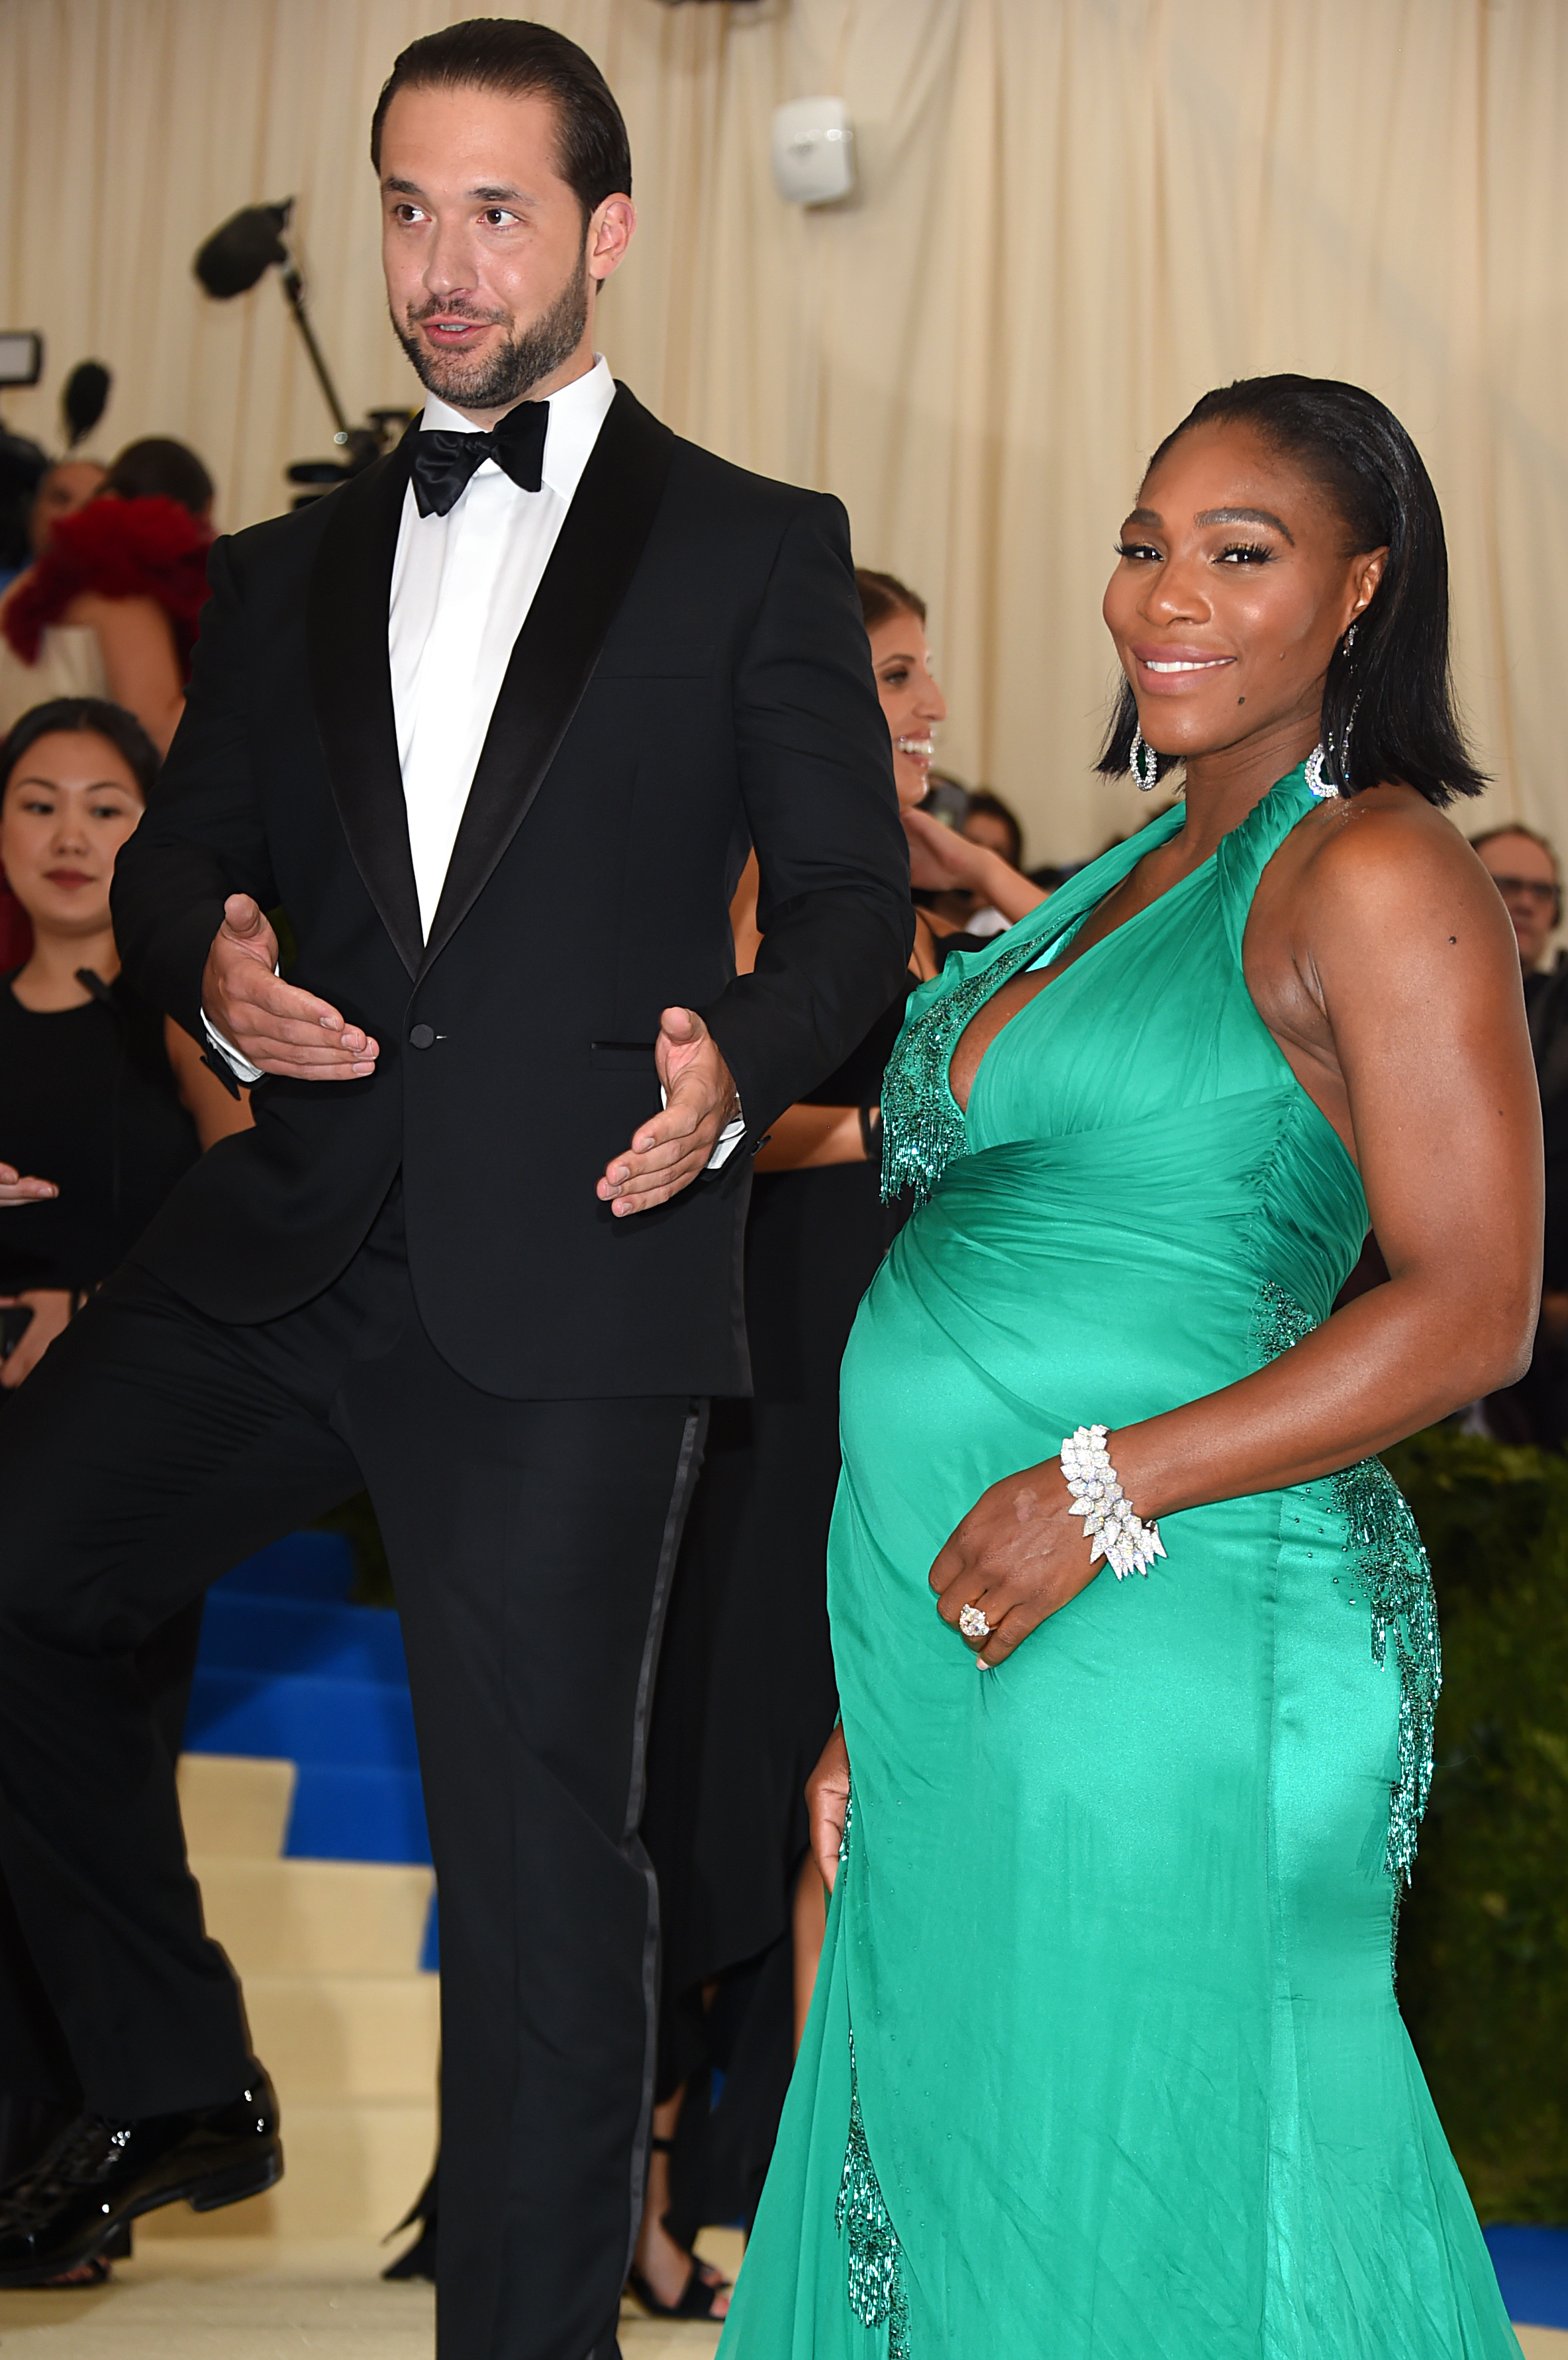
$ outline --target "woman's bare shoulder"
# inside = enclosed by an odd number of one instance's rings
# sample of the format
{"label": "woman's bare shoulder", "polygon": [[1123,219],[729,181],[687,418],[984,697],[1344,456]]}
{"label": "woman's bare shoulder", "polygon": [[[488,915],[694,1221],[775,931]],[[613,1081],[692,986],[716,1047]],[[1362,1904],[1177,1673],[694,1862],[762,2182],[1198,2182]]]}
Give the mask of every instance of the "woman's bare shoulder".
{"label": "woman's bare shoulder", "polygon": [[1405,901],[1437,891],[1501,913],[1501,904],[1490,879],[1453,819],[1412,788],[1391,781],[1323,803],[1296,830],[1300,849],[1294,867],[1295,890],[1313,904]]}
{"label": "woman's bare shoulder", "polygon": [[1517,984],[1517,954],[1511,924],[1492,880],[1454,822],[1416,791],[1391,781],[1322,805],[1295,830],[1296,856],[1281,882],[1278,908],[1301,958],[1323,971],[1326,962],[1344,974],[1412,973],[1433,957],[1448,969],[1456,953],[1464,971],[1478,959],[1476,973],[1495,967]]}

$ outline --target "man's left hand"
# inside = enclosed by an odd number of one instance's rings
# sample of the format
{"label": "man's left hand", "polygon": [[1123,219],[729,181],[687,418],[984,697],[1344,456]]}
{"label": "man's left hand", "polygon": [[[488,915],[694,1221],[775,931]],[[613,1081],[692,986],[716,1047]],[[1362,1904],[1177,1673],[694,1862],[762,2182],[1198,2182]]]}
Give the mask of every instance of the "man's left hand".
{"label": "man's left hand", "polygon": [[626,1153],[613,1160],[596,1185],[599,1200],[609,1203],[615,1217],[625,1217],[662,1205],[703,1172],[723,1129],[739,1109],[734,1078],[702,1020],[691,1010],[674,1006],[663,1011],[655,1054],[656,1067],[666,1095],[665,1109],[638,1129]]}

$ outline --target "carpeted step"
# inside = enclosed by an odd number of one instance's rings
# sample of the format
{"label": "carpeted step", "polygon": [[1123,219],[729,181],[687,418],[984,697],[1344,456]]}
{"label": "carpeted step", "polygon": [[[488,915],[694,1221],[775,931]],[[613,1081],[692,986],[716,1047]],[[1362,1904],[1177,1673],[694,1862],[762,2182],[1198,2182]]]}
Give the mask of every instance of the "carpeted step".
{"label": "carpeted step", "polygon": [[289,1857],[391,1863],[429,1863],[431,1855],[419,1770],[310,1762],[300,1765],[285,1849]]}
{"label": "carpeted step", "polygon": [[[280,2086],[285,2169],[281,2182],[260,2197],[201,2216],[179,2204],[147,2216],[136,2225],[137,2250],[169,2238],[384,2236],[402,2215],[428,2176],[435,2147],[437,2113],[433,2086],[423,2099],[291,2101]],[[305,2339],[280,2333],[276,2350],[304,2351]],[[351,2349],[367,2355],[385,2353],[389,2346],[355,2341]],[[349,2353],[350,2345],[328,2340],[319,2348]],[[201,2348],[215,2355],[225,2347],[213,2340]]]}
{"label": "carpeted step", "polygon": [[273,1861],[195,1855],[190,1864],[201,1886],[208,1930],[225,1949],[242,1977],[253,1973],[399,1974],[419,1972],[433,1884],[429,1867],[301,1859]]}
{"label": "carpeted step", "polygon": [[324,1602],[347,1603],[354,1582],[354,1557],[348,1541],[340,1534],[303,1531],[286,1536],[235,1566],[213,1586],[208,1596],[238,1592],[318,1600]]}
{"label": "carpeted step", "polygon": [[411,1703],[408,1691],[379,1681],[213,1667],[199,1661],[188,1717],[186,1742],[189,1750],[291,1759],[299,1765],[302,1782],[312,1765],[321,1764],[416,1772],[418,1763]]}
{"label": "carpeted step", "polygon": [[439,2052],[439,1986],[434,1975],[317,1975],[264,1972],[246,1975],[244,1993],[257,2054],[265,2059],[288,2108],[299,2103],[324,2103],[353,2100],[430,2102],[436,2085]]}
{"label": "carpeted step", "polygon": [[200,1659],[203,1667],[356,1678],[406,1689],[408,1676],[398,1618],[393,1610],[298,1598],[289,1595],[227,1590],[220,1583],[209,1593],[202,1630]]}
{"label": "carpeted step", "polygon": [[1568,2330],[1568,2227],[1527,2224],[1500,2224],[1488,2227],[1484,2234],[1512,2322],[1544,2329]]}
{"label": "carpeted step", "polygon": [[180,1757],[178,1777],[180,1808],[188,1852],[273,1860],[283,1852],[296,1784],[295,1765],[289,1761],[187,1753]]}

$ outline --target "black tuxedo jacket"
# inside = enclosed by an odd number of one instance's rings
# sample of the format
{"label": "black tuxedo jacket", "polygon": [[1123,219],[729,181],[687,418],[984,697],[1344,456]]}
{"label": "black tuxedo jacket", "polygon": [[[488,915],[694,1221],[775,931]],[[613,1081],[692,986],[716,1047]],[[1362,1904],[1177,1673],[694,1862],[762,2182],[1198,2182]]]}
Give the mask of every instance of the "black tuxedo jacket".
{"label": "black tuxedo jacket", "polygon": [[[431,1339],[452,1366],[481,1388],[517,1398],[738,1391],[747,1382],[740,1269],[751,1147],[776,1114],[835,1067],[901,987],[911,928],[907,858],[839,504],[748,475],[678,439],[619,388],[512,655],[478,764],[429,943],[421,940],[394,724],[387,643],[391,572],[408,470],[408,443],[314,506],[216,544],[187,712],[144,822],[120,854],[114,888],[115,934],[132,982],[200,1040],[201,975],[229,891],[285,907],[299,947],[290,978],[325,997],[380,1043],[378,1071],[358,1083],[265,1079],[254,1092],[256,1129],[223,1142],[180,1185],[136,1251],[184,1298],[224,1321],[256,1323],[292,1309],[328,1285],[353,1256],[400,1169],[413,1288]],[[677,1002],[702,1012],[735,1075],[750,1131],[728,1164],[655,1211],[617,1221],[594,1195],[598,1173],[659,1103],[652,1052],[660,1009]],[[726,907],[749,841],[759,852],[765,944],[755,976],[735,978]]]}

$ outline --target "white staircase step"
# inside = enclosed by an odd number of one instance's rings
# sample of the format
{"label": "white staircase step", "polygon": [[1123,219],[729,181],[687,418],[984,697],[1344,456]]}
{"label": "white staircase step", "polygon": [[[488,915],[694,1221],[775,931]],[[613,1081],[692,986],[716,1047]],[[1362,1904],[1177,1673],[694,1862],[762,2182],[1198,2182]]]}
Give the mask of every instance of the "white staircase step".
{"label": "white staircase step", "polygon": [[192,1854],[190,1866],[200,1883],[208,1931],[223,1945],[242,1978],[263,1973],[414,1974],[419,1968],[434,1881],[429,1866],[289,1859],[268,1860]]}
{"label": "white staircase step", "polygon": [[207,2214],[196,2214],[181,2203],[147,2216],[136,2223],[136,2241],[199,2235],[328,2238],[358,2234],[385,2236],[401,2218],[422,2188],[434,2157],[437,2114],[433,2091],[423,2102],[364,2100],[337,2103],[291,2103],[279,2092],[285,2169],[283,2180],[265,2194]]}
{"label": "white staircase step", "polygon": [[435,2087],[439,2065],[439,1979],[434,1975],[310,1975],[259,1972],[245,1977],[245,1995],[256,2053],[265,2062],[279,2092],[286,2115],[297,2103],[346,2100],[428,2102]]}

